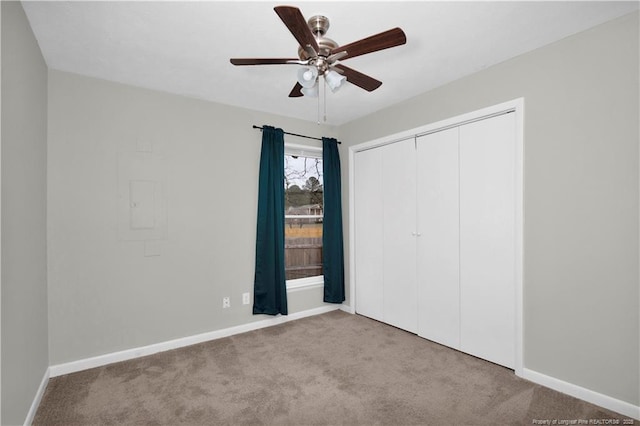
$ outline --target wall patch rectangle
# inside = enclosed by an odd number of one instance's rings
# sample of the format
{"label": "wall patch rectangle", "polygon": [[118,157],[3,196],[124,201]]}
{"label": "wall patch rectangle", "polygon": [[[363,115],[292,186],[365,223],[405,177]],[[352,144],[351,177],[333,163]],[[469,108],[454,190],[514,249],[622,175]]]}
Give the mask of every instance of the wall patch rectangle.
{"label": "wall patch rectangle", "polygon": [[166,186],[166,164],[164,158],[153,153],[139,152],[125,152],[118,155],[118,240],[123,241],[139,241],[162,240],[167,238],[167,209]]}
{"label": "wall patch rectangle", "polygon": [[132,180],[129,182],[130,204],[130,225],[131,229],[153,229],[156,225],[156,190],[157,182],[142,180]]}

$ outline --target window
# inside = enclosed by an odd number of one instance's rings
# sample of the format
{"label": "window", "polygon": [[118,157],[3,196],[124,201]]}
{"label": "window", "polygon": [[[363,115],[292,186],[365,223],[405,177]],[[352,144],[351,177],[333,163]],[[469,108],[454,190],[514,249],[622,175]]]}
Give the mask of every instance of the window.
{"label": "window", "polygon": [[315,148],[286,145],[285,150],[285,269],[288,288],[292,287],[322,283],[322,269],[323,253],[322,242],[323,220],[323,177],[322,152],[320,148]]}

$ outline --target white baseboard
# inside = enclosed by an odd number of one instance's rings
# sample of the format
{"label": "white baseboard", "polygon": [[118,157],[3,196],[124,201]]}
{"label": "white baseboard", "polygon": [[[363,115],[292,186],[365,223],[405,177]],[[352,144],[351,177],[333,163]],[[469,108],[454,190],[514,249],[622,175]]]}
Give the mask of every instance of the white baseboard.
{"label": "white baseboard", "polygon": [[26,426],[30,426],[32,423],[47,386],[50,376],[50,370],[51,369],[47,368],[44,374],[33,401],[27,414],[24,424]]}
{"label": "white baseboard", "polygon": [[583,400],[629,417],[640,420],[640,407],[591,390],[526,368],[524,368],[521,377],[541,385],[566,394]]}
{"label": "white baseboard", "polygon": [[355,308],[349,305],[342,304],[339,308],[346,313],[355,314]]}
{"label": "white baseboard", "polygon": [[334,306],[324,306],[283,316],[278,316],[224,329],[176,339],[145,346],[97,356],[61,364],[50,366],[49,371],[50,377],[55,377],[80,371],[150,355],[157,353],[226,337],[284,323],[294,320],[325,313],[341,308],[339,304]]}

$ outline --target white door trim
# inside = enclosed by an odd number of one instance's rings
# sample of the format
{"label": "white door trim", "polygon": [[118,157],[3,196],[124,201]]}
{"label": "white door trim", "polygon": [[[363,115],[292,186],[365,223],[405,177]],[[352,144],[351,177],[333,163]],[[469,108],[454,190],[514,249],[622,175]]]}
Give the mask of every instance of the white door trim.
{"label": "white door trim", "polygon": [[[515,216],[516,233],[515,254],[516,260],[515,295],[515,346],[515,373],[519,376],[523,376],[523,236],[524,212],[523,208],[524,176],[523,170],[524,148],[524,97],[513,100],[447,119],[376,139],[349,147],[349,156],[348,160],[349,172],[349,189],[355,188],[354,162],[356,153],[362,151],[389,144],[409,138],[439,131],[452,127],[510,112],[515,113],[516,127],[516,173]],[[355,313],[355,299],[357,295],[355,284],[355,226],[354,219],[355,205],[354,190],[349,190],[349,231],[350,299],[351,312]]]}

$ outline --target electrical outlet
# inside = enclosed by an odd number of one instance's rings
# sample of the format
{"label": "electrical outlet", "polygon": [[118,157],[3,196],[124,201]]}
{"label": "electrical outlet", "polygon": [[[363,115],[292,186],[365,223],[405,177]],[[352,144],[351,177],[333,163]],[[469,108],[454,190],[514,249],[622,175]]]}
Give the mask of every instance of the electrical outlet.
{"label": "electrical outlet", "polygon": [[250,293],[246,292],[248,293],[243,293],[242,296],[243,305],[247,305],[250,304]]}
{"label": "electrical outlet", "polygon": [[223,300],[222,307],[225,308],[230,308],[230,297],[224,297]]}

